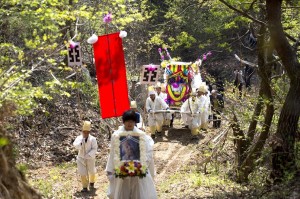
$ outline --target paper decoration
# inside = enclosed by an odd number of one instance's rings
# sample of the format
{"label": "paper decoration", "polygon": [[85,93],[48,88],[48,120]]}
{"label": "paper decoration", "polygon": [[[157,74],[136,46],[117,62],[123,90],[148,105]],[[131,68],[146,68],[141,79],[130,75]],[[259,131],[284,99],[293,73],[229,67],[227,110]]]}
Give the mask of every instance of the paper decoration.
{"label": "paper decoration", "polygon": [[68,66],[78,66],[82,65],[82,56],[81,51],[80,42],[71,42],[69,47],[68,48]]}
{"label": "paper decoration", "polygon": [[156,84],[158,80],[159,76],[160,65],[155,65],[149,64],[151,65],[144,65],[142,68],[141,74],[140,77],[140,83],[143,84]]}

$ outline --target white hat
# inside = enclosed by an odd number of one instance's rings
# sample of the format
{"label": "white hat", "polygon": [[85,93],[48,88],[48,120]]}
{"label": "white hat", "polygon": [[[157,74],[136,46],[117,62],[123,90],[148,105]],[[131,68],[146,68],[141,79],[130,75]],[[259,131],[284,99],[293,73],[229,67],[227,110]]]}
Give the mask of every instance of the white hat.
{"label": "white hat", "polygon": [[198,91],[205,93],[207,92],[207,86],[205,84],[201,84],[198,89]]}
{"label": "white hat", "polygon": [[89,121],[84,121],[82,128],[82,131],[90,131],[91,129],[91,122]]}
{"label": "white hat", "polygon": [[131,101],[130,106],[130,108],[137,108],[137,106],[136,101]]}
{"label": "white hat", "polygon": [[156,88],[161,88],[162,86],[160,82],[156,82],[158,83],[153,87]]}
{"label": "white hat", "polygon": [[149,93],[149,95],[153,95],[154,94],[155,96],[156,92],[154,90],[150,90]]}

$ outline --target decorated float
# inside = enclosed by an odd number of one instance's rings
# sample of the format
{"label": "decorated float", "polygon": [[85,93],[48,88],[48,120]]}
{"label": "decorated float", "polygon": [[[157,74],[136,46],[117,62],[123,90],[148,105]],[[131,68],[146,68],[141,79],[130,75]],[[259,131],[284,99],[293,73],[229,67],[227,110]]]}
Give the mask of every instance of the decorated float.
{"label": "decorated float", "polygon": [[[211,52],[203,54],[202,59],[198,59],[194,62],[184,62],[174,61],[171,57],[166,47],[163,52],[161,49],[158,50],[160,54],[162,62],[161,61],[161,66],[164,71],[164,81],[166,88],[167,97],[166,101],[172,109],[179,109],[184,101],[188,99],[190,93],[196,90],[200,85],[202,81],[200,73],[200,67],[203,61],[207,59],[207,57],[211,55]],[[165,56],[167,59],[166,61]]]}

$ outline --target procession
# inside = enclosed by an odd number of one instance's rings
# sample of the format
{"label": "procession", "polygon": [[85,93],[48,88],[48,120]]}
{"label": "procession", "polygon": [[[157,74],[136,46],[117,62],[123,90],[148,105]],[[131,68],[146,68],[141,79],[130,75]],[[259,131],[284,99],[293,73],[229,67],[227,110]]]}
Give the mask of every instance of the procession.
{"label": "procession", "polygon": [[270,0],[262,1],[222,0],[218,1],[202,0],[177,1],[163,0],[120,0],[100,1],[13,0],[1,2],[0,45],[0,199],[205,199],[248,199],[252,198],[271,199],[283,198],[290,199],[300,198],[300,64],[300,1],[282,1]]}

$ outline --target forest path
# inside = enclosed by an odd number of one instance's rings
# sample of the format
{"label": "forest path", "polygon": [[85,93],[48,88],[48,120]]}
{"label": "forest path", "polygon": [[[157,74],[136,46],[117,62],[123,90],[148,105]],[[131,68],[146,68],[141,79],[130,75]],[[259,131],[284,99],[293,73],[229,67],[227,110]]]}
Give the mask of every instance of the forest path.
{"label": "forest path", "polygon": [[[156,175],[154,179],[159,198],[167,198],[167,197],[161,188],[166,181],[171,176],[179,172],[184,172],[188,165],[195,159],[195,155],[200,153],[197,149],[201,148],[201,143],[206,143],[214,129],[209,129],[208,133],[201,132],[198,140],[192,140],[190,130],[184,127],[180,124],[178,118],[174,123],[174,128],[163,128],[163,135],[156,138],[154,146],[154,156]],[[64,191],[64,195],[68,198],[82,198],[107,199],[106,195],[109,183],[105,171],[105,167],[109,150],[108,145],[104,147],[97,156],[96,162],[97,170],[97,177],[95,185],[96,189],[92,190],[87,193],[80,193],[81,187],[80,179],[78,175],[75,162],[67,163],[68,166],[45,167],[29,171],[29,175],[28,177],[30,181],[35,181],[35,186],[41,188],[41,183],[45,183],[44,179],[49,180],[47,184],[42,186],[51,186],[52,190],[49,189],[49,196],[44,198],[61,198],[60,194]],[[40,192],[46,192],[44,190]]]}

